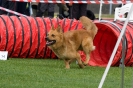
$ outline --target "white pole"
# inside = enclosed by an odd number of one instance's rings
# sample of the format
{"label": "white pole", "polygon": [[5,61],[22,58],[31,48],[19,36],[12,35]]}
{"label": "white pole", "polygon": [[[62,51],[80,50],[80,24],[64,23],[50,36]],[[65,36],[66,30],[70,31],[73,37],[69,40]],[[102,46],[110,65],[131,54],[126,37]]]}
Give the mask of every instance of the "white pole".
{"label": "white pole", "polygon": [[106,77],[112,62],[118,47],[121,41],[123,34],[125,33],[126,27],[128,23],[130,16],[132,12],[133,6],[133,2],[132,5],[130,9],[130,12],[129,12],[126,20],[123,27],[119,37],[118,38],[118,39],[115,46],[112,54],[106,68],[101,80],[99,85],[98,88],[102,88],[102,86]]}
{"label": "white pole", "polygon": [[32,5],[30,1],[29,6],[30,16],[34,15],[33,14]]}
{"label": "white pole", "polygon": [[[112,3],[110,3],[110,7],[108,8],[110,8],[109,13],[111,16],[112,12]],[[113,0],[109,0],[111,1]]]}
{"label": "white pole", "polygon": [[102,0],[100,0],[100,4],[99,15],[99,22],[101,20],[102,8],[102,2],[103,4]]}

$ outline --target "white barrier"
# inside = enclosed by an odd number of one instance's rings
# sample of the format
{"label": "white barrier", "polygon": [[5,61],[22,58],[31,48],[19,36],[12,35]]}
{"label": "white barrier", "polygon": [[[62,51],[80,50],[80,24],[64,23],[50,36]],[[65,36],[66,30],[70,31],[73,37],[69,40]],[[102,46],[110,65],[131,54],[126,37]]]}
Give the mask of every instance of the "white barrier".
{"label": "white barrier", "polygon": [[13,14],[21,16],[27,16],[25,15],[14,11],[1,7],[0,7],[0,9]]}
{"label": "white barrier", "polygon": [[8,55],[8,51],[0,51],[0,60],[7,60]]}

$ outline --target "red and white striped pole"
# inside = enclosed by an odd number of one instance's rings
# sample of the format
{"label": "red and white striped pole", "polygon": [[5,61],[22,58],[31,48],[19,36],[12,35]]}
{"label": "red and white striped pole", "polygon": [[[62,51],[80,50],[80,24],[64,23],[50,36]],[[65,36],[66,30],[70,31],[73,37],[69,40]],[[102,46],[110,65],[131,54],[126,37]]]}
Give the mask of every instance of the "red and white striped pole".
{"label": "red and white striped pole", "polygon": [[[75,1],[69,0],[70,1],[60,0],[50,0],[52,1],[46,0],[10,0],[8,1],[13,1],[26,2],[35,2],[48,3],[85,3],[92,4],[90,3],[100,4],[99,17],[99,21],[101,18],[101,17],[102,4],[110,4],[111,3],[115,4],[119,4],[123,3],[121,4],[129,3],[133,2],[133,0],[128,1],[124,0],[121,1],[113,0],[112,1],[102,0],[101,1],[97,0],[92,1],[90,0],[84,1],[80,0],[79,2],[79,0]],[[0,9],[10,13],[12,13],[16,15],[23,16],[27,16],[25,15],[14,11],[1,7],[0,8]]]}
{"label": "red and white striped pole", "polygon": [[[81,0],[74,1],[70,0],[69,1],[61,0],[10,0],[8,1],[13,1],[26,2],[35,2],[48,3],[85,3],[92,4],[92,3],[96,4],[100,4],[101,1],[99,0],[92,0],[94,1],[90,0],[83,1]],[[133,1],[133,0],[128,1],[124,0],[119,1],[117,0],[111,0],[113,1],[107,0],[103,0],[102,3],[105,4],[110,4],[110,3],[114,4],[118,4],[125,3],[123,4],[128,3],[132,3]]]}

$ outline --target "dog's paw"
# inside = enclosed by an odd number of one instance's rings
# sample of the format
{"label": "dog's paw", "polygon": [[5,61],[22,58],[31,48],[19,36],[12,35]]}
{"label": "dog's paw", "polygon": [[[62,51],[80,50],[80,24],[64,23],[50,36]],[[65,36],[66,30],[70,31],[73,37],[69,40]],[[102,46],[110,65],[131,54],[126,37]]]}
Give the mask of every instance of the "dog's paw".
{"label": "dog's paw", "polygon": [[83,62],[83,65],[86,66],[88,65],[88,62]]}
{"label": "dog's paw", "polygon": [[84,68],[84,65],[83,64],[79,64],[80,69],[81,68]]}

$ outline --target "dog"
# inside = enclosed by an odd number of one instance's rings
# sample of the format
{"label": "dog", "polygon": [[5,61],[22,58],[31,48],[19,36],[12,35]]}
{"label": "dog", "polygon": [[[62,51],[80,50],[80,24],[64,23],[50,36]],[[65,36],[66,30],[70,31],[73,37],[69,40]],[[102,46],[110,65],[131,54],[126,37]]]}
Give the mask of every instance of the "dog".
{"label": "dog", "polygon": [[[93,40],[96,34],[97,34],[97,30],[98,30],[96,26],[88,17],[84,16],[82,16],[79,21],[81,22],[84,28],[82,29],[73,30],[63,33],[63,32],[60,25],[59,24],[57,28],[54,28],[54,26],[52,26],[45,39],[46,40],[46,44],[55,54],[59,58],[61,58],[65,60],[65,68],[68,69],[70,68],[70,63],[76,59],[80,68],[84,68],[85,65],[87,65],[90,58],[90,55],[91,51],[95,50],[95,46],[93,44]],[[81,58],[79,52],[77,51],[81,50],[84,51],[85,55],[86,53],[86,60],[83,62],[82,63]]]}

